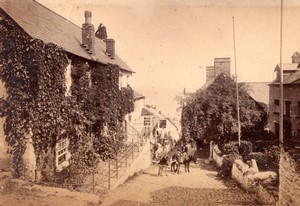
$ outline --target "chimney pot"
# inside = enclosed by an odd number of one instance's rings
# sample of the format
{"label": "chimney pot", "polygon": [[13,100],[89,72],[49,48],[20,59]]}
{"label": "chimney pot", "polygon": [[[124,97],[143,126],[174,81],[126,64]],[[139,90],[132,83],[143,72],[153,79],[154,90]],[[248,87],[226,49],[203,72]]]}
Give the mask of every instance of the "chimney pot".
{"label": "chimney pot", "polygon": [[84,12],[85,20],[86,25],[87,24],[91,24],[92,12],[90,11],[86,11]]}
{"label": "chimney pot", "polygon": [[300,63],[300,56],[299,52],[296,51],[292,56],[292,63]]}

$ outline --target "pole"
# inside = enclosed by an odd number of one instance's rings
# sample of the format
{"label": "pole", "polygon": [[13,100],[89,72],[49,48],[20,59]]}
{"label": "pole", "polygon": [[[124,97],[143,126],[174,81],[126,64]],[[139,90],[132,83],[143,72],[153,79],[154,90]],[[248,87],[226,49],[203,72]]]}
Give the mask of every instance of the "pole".
{"label": "pole", "polygon": [[283,0],[281,0],[281,10],[280,27],[280,118],[279,141],[279,145],[282,149],[283,145],[283,115],[284,109],[283,92],[283,76],[282,59],[282,37],[283,29],[282,31],[283,13]]}
{"label": "pole", "polygon": [[118,155],[116,155],[116,178],[118,178]]}
{"label": "pole", "polygon": [[233,35],[234,51],[234,59],[235,69],[236,89],[236,93],[237,109],[237,115],[238,131],[238,143],[240,147],[241,141],[241,129],[240,120],[239,103],[239,99],[238,82],[237,70],[236,61],[236,56],[235,39],[235,29],[234,20],[234,16],[232,17],[233,19]]}
{"label": "pole", "polygon": [[95,170],[93,169],[92,177],[93,185],[93,194],[95,194]]}

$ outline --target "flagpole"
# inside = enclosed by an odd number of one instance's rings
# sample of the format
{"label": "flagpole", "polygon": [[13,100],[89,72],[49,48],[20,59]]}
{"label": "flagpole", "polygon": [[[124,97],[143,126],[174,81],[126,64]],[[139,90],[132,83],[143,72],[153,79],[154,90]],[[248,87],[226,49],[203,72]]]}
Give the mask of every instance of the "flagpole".
{"label": "flagpole", "polygon": [[237,70],[236,61],[236,57],[235,40],[235,29],[234,20],[234,16],[232,17],[233,19],[233,35],[234,51],[234,59],[235,71],[236,87],[236,93],[237,109],[237,115],[238,131],[238,143],[240,147],[241,141],[241,129],[240,120],[239,103],[239,98],[238,81]]}
{"label": "flagpole", "polygon": [[283,24],[283,0],[281,0],[281,10],[280,27],[280,121],[279,126],[280,124],[279,135],[279,144],[282,149],[283,143],[283,115],[284,109],[283,92],[283,73],[282,56],[282,38],[283,28],[282,30]]}

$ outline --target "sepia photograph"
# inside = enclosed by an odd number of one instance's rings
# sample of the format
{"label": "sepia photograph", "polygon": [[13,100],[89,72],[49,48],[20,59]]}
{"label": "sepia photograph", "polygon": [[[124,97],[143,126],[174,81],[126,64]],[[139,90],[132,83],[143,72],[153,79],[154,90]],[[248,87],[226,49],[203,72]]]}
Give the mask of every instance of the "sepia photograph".
{"label": "sepia photograph", "polygon": [[269,205],[278,206],[300,206],[300,1],[294,0],[90,0],[0,0],[0,206],[243,206]]}

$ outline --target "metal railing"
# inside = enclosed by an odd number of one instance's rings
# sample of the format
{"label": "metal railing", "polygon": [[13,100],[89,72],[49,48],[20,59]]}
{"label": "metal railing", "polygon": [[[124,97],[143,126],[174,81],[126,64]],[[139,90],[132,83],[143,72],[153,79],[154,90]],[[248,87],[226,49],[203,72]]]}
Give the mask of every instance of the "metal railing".
{"label": "metal railing", "polygon": [[126,146],[120,151],[116,154],[114,158],[110,159],[105,162],[101,162],[98,166],[98,168],[92,175],[90,179],[89,183],[85,184],[93,187],[85,190],[87,192],[100,193],[96,191],[100,188],[105,189],[111,189],[114,185],[116,181],[120,178],[126,173],[126,169],[133,163],[135,159],[143,148],[145,143],[146,139],[150,137],[151,132],[144,135],[141,135],[135,128],[130,125],[127,125],[127,140]]}

